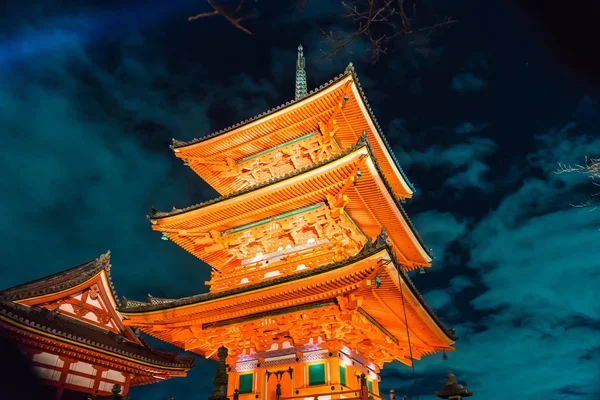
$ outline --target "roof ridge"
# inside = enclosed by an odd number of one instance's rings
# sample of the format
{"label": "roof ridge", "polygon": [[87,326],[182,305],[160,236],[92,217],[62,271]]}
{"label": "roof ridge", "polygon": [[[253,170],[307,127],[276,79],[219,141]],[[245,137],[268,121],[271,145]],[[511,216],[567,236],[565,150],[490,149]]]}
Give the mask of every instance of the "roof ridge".
{"label": "roof ridge", "polygon": [[[433,259],[431,252],[431,250],[426,247],[424,242],[410,218],[401,203],[395,195],[393,190],[388,180],[382,171],[376,156],[372,151],[370,144],[368,144],[368,148],[369,151],[373,160],[373,163],[385,186],[404,218],[409,226],[409,228],[413,233],[421,246],[429,257]],[[368,137],[366,142],[368,143]]]}
{"label": "roof ridge", "polygon": [[382,139],[386,148],[390,154],[395,164],[403,178],[407,183],[413,192],[416,192],[415,186],[411,183],[396,157],[380,126],[378,121],[366,97],[366,95],[362,86],[360,83],[354,64],[351,61],[345,69],[345,74],[351,74],[354,80],[359,91],[360,95],[371,118],[379,135]]}
{"label": "roof ridge", "polygon": [[193,139],[189,141],[182,141],[173,138],[170,147],[172,150],[202,142],[230,131],[238,128],[249,123],[276,112],[284,108],[308,99],[322,90],[328,87],[347,76],[350,73],[346,71],[345,72],[336,76],[318,87],[311,90],[303,97],[296,99],[294,99],[254,116],[207,135],[203,137]]}
{"label": "roof ridge", "polygon": [[402,277],[411,291],[415,296],[441,330],[451,339],[455,341],[459,339],[447,328],[445,326],[437,315],[418,290],[416,286],[404,269],[400,267],[402,264],[398,259],[393,248],[389,243],[386,231],[384,227],[376,240],[386,244],[385,245],[389,252],[397,271]]}
{"label": "roof ridge", "polygon": [[[106,272],[109,286],[117,305],[120,305],[112,280],[110,272],[111,267],[110,260],[111,251],[109,250],[95,259],[65,270],[15,286],[0,291],[0,299],[17,300],[25,298],[43,295],[77,286],[98,273],[103,270]],[[50,279],[58,279],[61,275],[65,278],[57,283],[51,284]],[[82,273],[76,273],[79,269]],[[36,285],[41,286],[36,289]]]}

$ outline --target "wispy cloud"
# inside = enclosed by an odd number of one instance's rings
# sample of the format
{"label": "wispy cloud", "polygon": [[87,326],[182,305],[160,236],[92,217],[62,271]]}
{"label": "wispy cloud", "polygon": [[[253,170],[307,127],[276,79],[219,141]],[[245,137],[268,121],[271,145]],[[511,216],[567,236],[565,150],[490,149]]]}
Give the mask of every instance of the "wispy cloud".
{"label": "wispy cloud", "polygon": [[491,188],[485,180],[485,173],[490,169],[482,160],[494,153],[496,149],[496,145],[490,138],[470,137],[466,142],[454,144],[447,147],[443,147],[438,145],[430,147],[424,151],[420,151],[404,152],[399,154],[400,161],[407,166],[422,166],[431,169],[441,169],[442,173],[448,177],[445,184],[453,186],[460,189],[468,187],[475,187],[485,191]]}
{"label": "wispy cloud", "polygon": [[459,134],[471,134],[478,133],[484,130],[487,126],[487,124],[484,124],[476,125],[470,122],[465,122],[456,127],[454,131]]}
{"label": "wispy cloud", "polygon": [[452,80],[451,84],[451,88],[457,92],[461,93],[465,93],[476,92],[481,90],[487,85],[484,81],[469,71],[468,73],[462,73],[455,76]]}

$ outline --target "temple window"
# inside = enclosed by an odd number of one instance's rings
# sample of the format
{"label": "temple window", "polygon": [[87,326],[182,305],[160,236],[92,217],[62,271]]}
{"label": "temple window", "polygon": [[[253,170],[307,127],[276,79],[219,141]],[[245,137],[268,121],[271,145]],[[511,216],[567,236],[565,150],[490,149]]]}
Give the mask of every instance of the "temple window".
{"label": "temple window", "polygon": [[242,394],[252,393],[253,391],[253,373],[249,373],[245,374],[241,374],[239,377],[239,393]]}
{"label": "temple window", "polygon": [[340,372],[340,384],[346,386],[346,370],[345,366],[341,365],[339,366]]}
{"label": "temple window", "polygon": [[325,384],[325,363],[317,364],[309,365],[308,368],[309,382],[309,386],[320,385]]}

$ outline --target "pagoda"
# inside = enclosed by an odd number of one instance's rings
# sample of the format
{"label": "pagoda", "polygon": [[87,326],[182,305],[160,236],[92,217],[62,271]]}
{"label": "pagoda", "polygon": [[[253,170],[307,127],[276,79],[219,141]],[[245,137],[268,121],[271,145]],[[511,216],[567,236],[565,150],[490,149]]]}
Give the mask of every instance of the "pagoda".
{"label": "pagoda", "polygon": [[206,137],[188,142],[172,141],[174,154],[222,195],[215,200],[163,213],[153,209],[149,218],[154,230],[211,266],[210,292],[177,299],[151,298],[147,302],[129,301],[120,308],[127,325],[134,326],[152,336],[208,358],[219,360],[212,399],[232,398],[237,400],[299,398],[342,399],[365,398],[379,395],[379,372],[385,363],[397,360],[409,366],[424,355],[452,350],[456,338],[439,320],[408,277],[407,271],[430,267],[432,258],[401,205],[416,192],[396,160],[377,123],[363,93],[352,64],[341,75],[313,91],[307,92],[304,54],[300,46],[297,64],[295,100]]}
{"label": "pagoda", "polygon": [[179,358],[176,353],[163,352],[152,348],[146,344],[137,332],[124,325],[122,316],[117,310],[119,302],[115,293],[110,274],[110,252],[94,260],[53,275],[8,289],[0,291],[0,334],[14,341],[29,360],[34,371],[57,399],[88,399],[88,395],[97,396],[112,395],[117,388],[117,393],[126,396],[131,386],[148,384],[184,375],[194,364],[194,358]]}

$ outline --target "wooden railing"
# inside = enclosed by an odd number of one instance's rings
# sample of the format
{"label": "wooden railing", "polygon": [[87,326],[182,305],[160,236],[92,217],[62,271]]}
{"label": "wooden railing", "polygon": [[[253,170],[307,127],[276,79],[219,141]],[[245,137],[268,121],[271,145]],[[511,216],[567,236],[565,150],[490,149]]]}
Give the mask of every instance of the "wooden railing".
{"label": "wooden railing", "polygon": [[[326,392],[314,394],[310,394],[300,395],[285,397],[277,397],[276,400],[319,400],[319,397],[353,394],[353,397],[345,397],[344,400],[367,400],[375,398],[381,400],[388,400],[388,399],[377,394],[369,391],[367,385],[362,385],[360,389],[354,390],[350,390],[334,392]],[[236,388],[236,393],[227,397],[230,399],[235,400],[239,400],[239,395]]]}
{"label": "wooden railing", "polygon": [[278,400],[287,400],[304,399],[308,400],[309,399],[317,400],[321,396],[326,396],[341,395],[353,393],[354,397],[348,397],[343,400],[361,400],[360,394],[360,390],[350,390],[349,391],[327,392],[315,394],[300,395],[287,397],[282,397]]}

